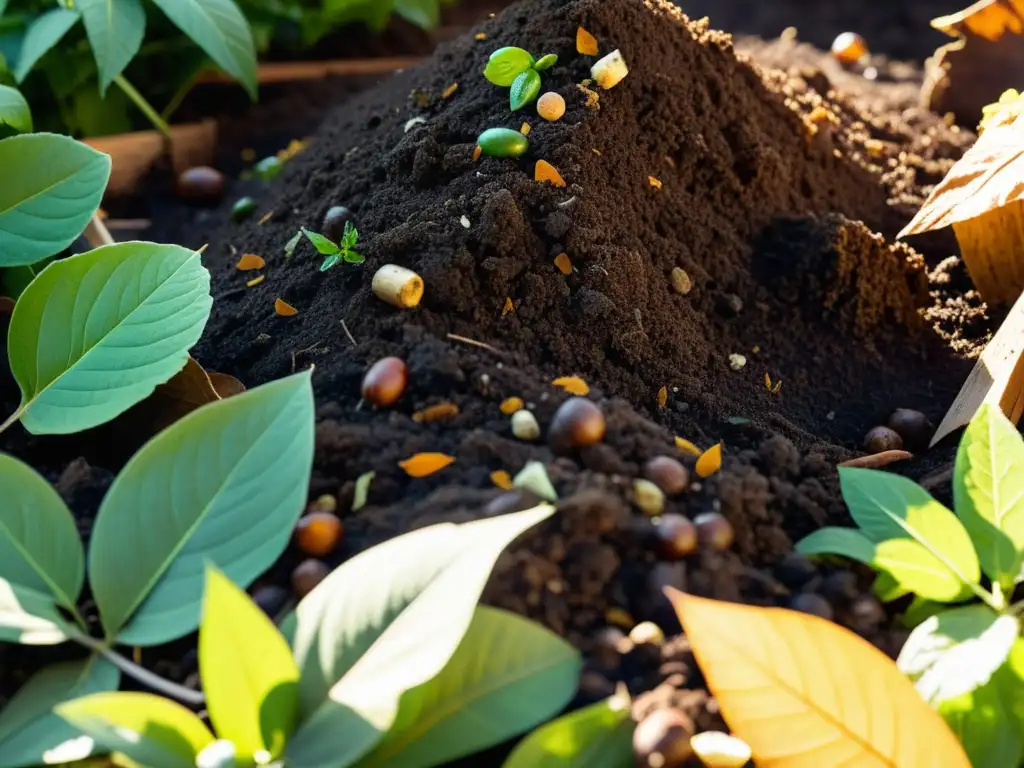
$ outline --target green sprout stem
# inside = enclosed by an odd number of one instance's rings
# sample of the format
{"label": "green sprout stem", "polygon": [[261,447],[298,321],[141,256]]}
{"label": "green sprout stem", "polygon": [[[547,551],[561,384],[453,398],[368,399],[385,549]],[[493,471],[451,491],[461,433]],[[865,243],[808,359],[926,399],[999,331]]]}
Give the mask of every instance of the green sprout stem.
{"label": "green sprout stem", "polygon": [[122,75],[118,75],[114,80],[114,82],[150,121],[158,131],[162,133],[166,139],[171,140],[171,135],[170,128],[168,124],[155,109],[129,81]]}
{"label": "green sprout stem", "polygon": [[123,672],[140,683],[158,692],[192,706],[201,706],[205,704],[205,695],[200,691],[195,691],[161,677],[115,652],[101,641],[86,635],[76,635],[72,639],[87,648],[98,653]]}
{"label": "green sprout stem", "polygon": [[19,420],[25,411],[25,407],[20,407],[5,421],[0,426],[0,435]]}

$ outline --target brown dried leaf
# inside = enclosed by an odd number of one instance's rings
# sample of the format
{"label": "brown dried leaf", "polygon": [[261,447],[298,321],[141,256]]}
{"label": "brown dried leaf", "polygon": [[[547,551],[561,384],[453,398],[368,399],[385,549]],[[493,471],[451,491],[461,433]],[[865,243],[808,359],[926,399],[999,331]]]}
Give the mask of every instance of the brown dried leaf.
{"label": "brown dried leaf", "polygon": [[903,450],[889,450],[874,454],[858,457],[841,463],[837,466],[843,467],[866,468],[874,469],[882,467],[895,462],[907,460],[913,458],[913,454]]}
{"label": "brown dried leaf", "polygon": [[214,389],[221,399],[226,399],[232,396],[244,393],[247,388],[236,378],[226,374],[210,371],[206,373]]}
{"label": "brown dried leaf", "polygon": [[509,397],[500,404],[500,409],[503,414],[510,416],[523,408],[525,404],[521,398],[517,397]]}

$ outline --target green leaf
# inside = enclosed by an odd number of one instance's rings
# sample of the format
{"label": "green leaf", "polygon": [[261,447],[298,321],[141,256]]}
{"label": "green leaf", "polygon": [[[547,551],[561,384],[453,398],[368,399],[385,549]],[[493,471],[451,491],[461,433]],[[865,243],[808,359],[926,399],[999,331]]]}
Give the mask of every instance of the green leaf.
{"label": "green leaf", "polygon": [[325,236],[302,228],[301,230],[320,254],[330,256],[339,254],[340,250],[339,246]]}
{"label": "green leaf", "polygon": [[257,95],[257,65],[255,44],[246,18],[233,0],[152,0],[158,7],[223,70],[240,81],[254,100]]}
{"label": "green leaf", "polygon": [[81,734],[53,712],[55,706],[67,700],[95,693],[117,690],[120,674],[116,667],[98,656],[82,661],[64,662],[51,665],[34,674],[17,692],[0,713],[0,768],[26,768],[30,766],[59,764],[87,758],[93,754],[95,745],[92,739]]}
{"label": "green leaf", "polygon": [[155,695],[131,692],[94,693],[59,705],[54,710],[61,718],[91,737],[107,750],[118,752],[148,768],[182,768],[195,765],[195,759],[201,750],[214,741],[213,736],[196,714],[175,702]]}
{"label": "green leaf", "polygon": [[27,465],[10,456],[0,454],[0,486],[3,490],[3,503],[0,507],[0,577],[21,587],[50,597],[58,604],[73,610],[84,581],[84,555],[75,520],[59,495],[44,478]]}
{"label": "green leaf", "polygon": [[839,472],[843,496],[855,521],[866,536],[877,543],[896,538],[912,539],[920,544],[945,565],[964,584],[977,584],[980,579],[980,569],[977,555],[967,532],[956,516],[918,485],[903,477],[874,470],[854,468],[840,468]]}
{"label": "green leaf", "polygon": [[973,595],[972,591],[945,562],[919,543],[910,539],[891,539],[877,545],[875,557],[871,565],[880,570],[884,570],[891,574],[902,587],[926,599],[942,602],[955,602]]}
{"label": "green leaf", "polygon": [[77,238],[99,206],[111,169],[110,157],[68,137],[41,133],[8,137],[0,142],[0,165],[4,170],[4,184],[0,186],[0,267],[32,264],[60,252]]}
{"label": "green leaf", "polygon": [[320,271],[324,272],[336,266],[342,259],[342,253],[336,253],[326,257],[320,267]]}
{"label": "green leaf", "polygon": [[576,694],[581,664],[579,653],[569,644],[540,625],[506,611],[478,605],[467,633],[444,669],[436,677],[402,695],[396,720],[378,747],[359,764],[368,768],[430,768],[488,748],[529,730],[562,710]]}
{"label": "green leaf", "polygon": [[198,626],[207,560],[222,570],[231,580],[245,588],[282,554],[305,504],[312,464],[314,409],[309,370],[200,408],[183,418],[145,445],[120,473],[104,499],[93,530],[89,556],[90,581],[106,635],[136,647],[155,645],[186,635]]}
{"label": "green leaf", "polygon": [[1024,552],[1024,471],[1024,441],[1013,424],[1002,413],[999,408],[986,405],[981,408],[964,433],[957,453],[953,485],[955,509],[975,544],[983,570],[993,581],[997,581],[1010,593],[1020,571]]}
{"label": "green leaf", "polygon": [[915,596],[900,618],[900,622],[905,628],[912,629],[916,627],[928,618],[935,616],[948,610],[949,606],[945,604],[929,600]]}
{"label": "green leaf", "polygon": [[1024,698],[1019,694],[1024,688],[1024,639],[1018,638],[1014,645],[1004,666],[993,677],[999,687],[1004,709],[1024,743]]}
{"label": "green leaf", "polygon": [[347,263],[355,265],[363,264],[365,261],[365,257],[357,252],[350,250],[346,250],[343,255],[344,261]]}
{"label": "green leaf", "polygon": [[39,16],[31,23],[26,31],[17,62],[13,72],[15,78],[18,83],[23,82],[38,61],[55,46],[80,19],[80,14],[74,10],[63,8],[55,8]]}
{"label": "green leaf", "polygon": [[957,698],[986,684],[1007,658],[1018,637],[1019,627],[1017,620],[1009,615],[998,615],[986,606],[976,604],[950,610],[927,619],[913,631],[902,649],[897,662],[899,668],[915,682],[915,687],[924,699],[934,706],[944,701]]}
{"label": "green leaf", "polygon": [[1018,725],[1004,706],[999,681],[993,680],[987,684],[960,697],[942,702],[936,708],[963,746],[973,768],[1008,768],[1019,765],[1024,754],[1021,734]]}
{"label": "green leaf", "polygon": [[17,89],[0,84],[0,125],[5,125],[19,133],[32,132],[32,117],[28,103]]}
{"label": "green leaf", "polygon": [[795,548],[797,552],[807,556],[811,556],[824,554],[839,555],[870,565],[874,561],[875,553],[875,543],[856,530],[836,527],[827,527],[814,532],[799,542]]}
{"label": "green leaf", "polygon": [[405,20],[425,30],[433,29],[438,26],[440,18],[440,0],[394,0],[394,11]]}
{"label": "green leaf", "polygon": [[548,54],[537,60],[534,69],[539,72],[545,71],[553,67],[557,63],[558,59],[557,54]]}
{"label": "green leaf", "polygon": [[22,391],[21,420],[26,429],[35,434],[66,434],[85,430],[109,421],[152,394],[156,386],[169,380],[185,365],[189,350],[199,339],[213,303],[209,293],[210,278],[197,253],[178,246],[131,242],[99,248],[49,264],[20,297],[11,320],[8,341],[11,369]]}
{"label": "green leaf", "polygon": [[633,764],[632,739],[634,728],[629,699],[623,696],[616,695],[566,715],[541,727],[522,740],[508,757],[502,768],[624,768]]}
{"label": "green leaf", "polygon": [[145,32],[145,14],[140,0],[76,0],[76,7],[82,16],[99,73],[100,92],[104,94],[112,81],[119,76],[139,51]]}
{"label": "green leaf", "polygon": [[0,291],[11,298],[17,300],[35,278],[53,259],[49,258],[35,264],[10,267],[0,270]]}
{"label": "green leaf", "polygon": [[484,77],[495,85],[509,88],[519,75],[533,66],[535,62],[533,56],[526,50],[516,47],[505,47],[494,51],[491,55],[484,71]]}
{"label": "green leaf", "polygon": [[904,586],[903,586],[890,574],[884,571],[880,571],[877,575],[872,588],[873,593],[881,602],[892,602],[910,593]]}
{"label": "green leaf", "polygon": [[207,568],[207,578],[198,648],[201,679],[206,696],[210,720],[219,736],[234,743],[238,758],[243,762],[253,759],[257,752],[265,751],[277,758],[299,722],[298,669],[285,639],[263,612],[249,597],[213,566]]}
{"label": "green leaf", "polygon": [[521,533],[552,514],[554,507],[543,505],[530,510],[460,525],[440,524],[405,534],[360,554],[343,564],[305,597],[281,629],[290,638],[301,673],[300,690],[304,721],[286,753],[288,765],[315,768],[349,764],[337,754],[344,747],[346,760],[353,761],[374,747],[394,722],[402,693],[434,678],[451,659],[470,624],[478,600],[496,559],[507,545]]}
{"label": "green leaf", "polygon": [[349,250],[355,247],[358,243],[359,236],[357,228],[353,226],[352,221],[346,221],[342,237],[338,247],[342,250]]}
{"label": "green leaf", "polygon": [[510,92],[510,107],[512,111],[516,111],[536,100],[540,92],[541,86],[541,76],[532,68],[519,74],[511,85]]}

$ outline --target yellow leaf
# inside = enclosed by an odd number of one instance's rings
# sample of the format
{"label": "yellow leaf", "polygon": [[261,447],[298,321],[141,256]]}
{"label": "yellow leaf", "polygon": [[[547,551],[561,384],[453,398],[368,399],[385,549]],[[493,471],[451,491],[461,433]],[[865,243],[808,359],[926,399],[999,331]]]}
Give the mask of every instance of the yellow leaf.
{"label": "yellow leaf", "polygon": [[599,53],[598,41],[593,35],[581,26],[577,28],[576,41],[576,47],[579,54],[591,56],[595,56]]}
{"label": "yellow leaf", "polygon": [[696,466],[696,471],[700,477],[707,478],[716,472],[721,468],[722,460],[722,445],[719,443],[714,446],[703,453],[698,460]]}
{"label": "yellow leaf", "polygon": [[254,287],[260,284],[265,280],[266,276],[264,275],[259,275],[259,276],[251,280],[246,283],[247,287]]}
{"label": "yellow leaf", "polygon": [[511,476],[506,470],[498,470],[490,473],[490,479],[495,486],[503,490],[509,490],[513,488],[513,481]]}
{"label": "yellow leaf", "polygon": [[565,187],[566,183],[558,171],[551,164],[544,160],[538,160],[535,166],[535,181],[540,182],[548,182],[557,187]]}
{"label": "yellow leaf", "polygon": [[676,447],[686,453],[699,458],[704,452],[692,442],[681,437],[677,436],[674,439]]}
{"label": "yellow leaf", "polygon": [[274,305],[275,313],[283,317],[293,316],[297,314],[298,310],[280,298],[277,298]]}
{"label": "yellow leaf", "polygon": [[552,381],[553,385],[561,388],[573,395],[584,396],[588,394],[590,390],[586,381],[580,377],[576,376],[565,376],[557,378]]}
{"label": "yellow leaf", "polygon": [[501,412],[506,415],[511,415],[522,409],[525,405],[523,400],[518,397],[509,397],[502,402],[500,406]]}
{"label": "yellow leaf", "polygon": [[418,423],[429,423],[446,420],[455,417],[459,412],[459,407],[455,403],[447,402],[443,402],[428,407],[413,414],[412,419]]}
{"label": "yellow leaf", "polygon": [[255,254],[247,253],[241,256],[235,267],[240,271],[249,271],[265,268],[265,260],[260,256]]}
{"label": "yellow leaf", "polygon": [[750,746],[758,768],[823,768],[840,765],[854,768],[971,768],[961,746],[939,715],[930,708],[891,659],[862,638],[826,620],[808,614],[777,608],[762,608],[702,599],[670,588],[665,590],[677,613],[708,686],[732,732]]}
{"label": "yellow leaf", "polygon": [[657,394],[657,401],[659,409],[663,409],[666,407],[668,398],[668,390],[666,386],[662,386],[659,390]]}
{"label": "yellow leaf", "polygon": [[427,452],[416,454],[398,464],[410,477],[419,478],[430,475],[448,466],[455,461],[455,458],[444,453]]}
{"label": "yellow leaf", "polygon": [[563,275],[567,276],[571,274],[573,269],[570,259],[566,253],[561,253],[553,260],[556,267]]}

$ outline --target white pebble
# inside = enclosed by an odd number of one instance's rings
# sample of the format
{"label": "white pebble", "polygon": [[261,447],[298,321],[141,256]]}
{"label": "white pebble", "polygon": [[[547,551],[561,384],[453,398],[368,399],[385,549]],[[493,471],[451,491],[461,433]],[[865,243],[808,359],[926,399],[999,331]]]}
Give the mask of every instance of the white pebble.
{"label": "white pebble", "polygon": [[730,367],[735,371],[741,370],[745,367],[747,360],[745,356],[737,353],[734,353],[729,356]]}
{"label": "white pebble", "polygon": [[521,440],[530,441],[538,439],[541,433],[540,427],[535,417],[531,411],[525,409],[521,409],[513,414],[511,418],[511,425],[514,436]]}
{"label": "white pebble", "polygon": [[464,228],[468,229],[471,227],[471,223],[467,216],[463,215],[460,219],[460,223]]}

